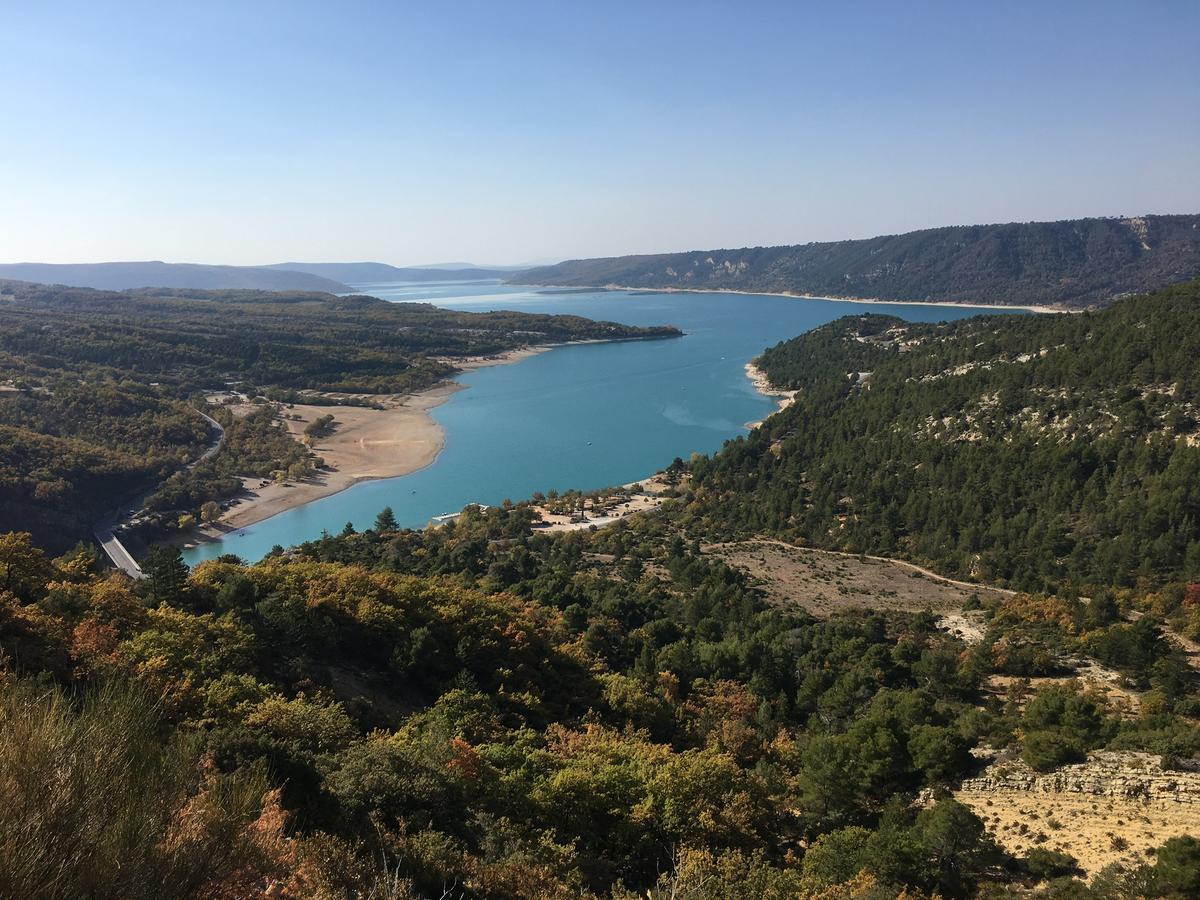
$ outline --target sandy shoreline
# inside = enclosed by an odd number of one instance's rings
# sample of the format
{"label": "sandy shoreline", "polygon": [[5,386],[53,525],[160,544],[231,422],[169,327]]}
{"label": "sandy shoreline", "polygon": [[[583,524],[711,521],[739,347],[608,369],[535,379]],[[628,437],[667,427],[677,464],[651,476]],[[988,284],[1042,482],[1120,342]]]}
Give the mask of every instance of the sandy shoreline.
{"label": "sandy shoreline", "polygon": [[[180,533],[173,542],[186,546],[218,540],[228,534],[292,509],[340,492],[362,481],[408,475],[434,463],[445,445],[445,431],[428,413],[467,386],[454,381],[445,381],[410,395],[370,395],[365,398],[383,408],[297,404],[283,408],[284,422],[292,436],[302,442],[305,427],[319,416],[332,414],[335,418],[334,432],[313,442],[311,449],[327,466],[306,480],[262,485],[259,478],[243,478],[244,491],[217,522]],[[540,345],[489,356],[446,360],[462,371],[516,362],[551,349],[551,345]]]}
{"label": "sandy shoreline", "polygon": [[[466,386],[451,380],[411,395],[373,395],[368,398],[382,408],[296,404],[283,408],[284,422],[292,436],[302,441],[305,427],[319,416],[331,414],[336,418],[333,433],[313,442],[311,449],[327,466],[309,479],[261,484],[262,478],[243,478],[244,491],[218,521],[178,534],[172,542],[185,546],[213,541],[291,509],[340,492],[362,481],[407,475],[433,464],[445,445],[445,432],[428,413]],[[461,371],[517,362],[562,345],[540,345],[489,356],[458,360],[446,359]],[[772,388],[766,375],[751,362],[744,369],[759,393],[777,398],[781,411],[793,402],[795,392]],[[552,531],[577,529],[581,523],[559,522],[552,516],[547,518]],[[621,515],[640,510],[641,499],[620,510]],[[586,524],[602,526],[615,519],[600,516]],[[661,490],[655,476],[645,480]],[[760,426],[761,422],[746,423],[748,428]],[[657,506],[660,501],[656,496],[649,506]],[[600,343],[604,341],[582,341],[573,343]]]}
{"label": "sandy shoreline", "polygon": [[532,287],[574,290],[615,290],[648,293],[718,293],[748,296],[774,296],[800,299],[832,301],[872,305],[884,305],[926,306],[976,309],[1019,310],[1045,314],[1054,313],[1077,313],[1085,310],[1041,305],[1019,305],[972,303],[953,301],[917,301],[891,300],[879,298],[858,298],[816,295],[785,291],[750,291],[720,288],[667,287],[657,288],[634,287],[615,284],[589,286],[541,285],[526,285]]}
{"label": "sandy shoreline", "polygon": [[[511,350],[489,356],[472,357],[464,359],[446,358],[435,358],[454,366],[462,372],[498,365],[513,363],[542,353],[556,346],[566,346],[567,344],[548,345],[548,344]],[[582,341],[575,343],[590,343]]]}
{"label": "sandy shoreline", "polygon": [[[295,404],[282,408],[283,421],[294,438],[303,443],[304,428],[319,416],[332,414],[336,419],[332,433],[313,442],[311,449],[326,465],[310,478],[263,484],[261,478],[243,477],[244,490],[218,521],[177,534],[171,542],[187,547],[214,540],[292,509],[340,492],[366,480],[398,477],[416,472],[434,463],[445,445],[445,432],[428,413],[467,386],[447,380],[411,395],[362,395],[375,406],[339,406]],[[609,342],[601,339],[525,347],[486,357],[444,359],[462,372],[521,361],[558,346]],[[766,375],[751,362],[744,369],[759,393],[777,398],[780,411],[793,403],[795,392],[772,388]],[[751,430],[761,422],[746,423]]]}
{"label": "sandy shoreline", "polygon": [[[797,390],[785,390],[773,387],[770,383],[768,376],[751,361],[744,366],[747,377],[752,381],[754,387],[760,394],[777,399],[778,407],[777,412],[787,408],[794,403]],[[752,430],[762,424],[764,420],[748,423],[746,427]]]}
{"label": "sandy shoreline", "polygon": [[[303,441],[304,427],[320,416],[331,414],[336,418],[333,433],[313,442],[311,449],[326,465],[311,478],[262,485],[260,478],[243,477],[243,491],[218,521],[177,534],[171,542],[186,547],[221,539],[225,535],[265,520],[286,511],[340,492],[362,481],[409,475],[434,463],[445,444],[445,433],[428,412],[467,386],[450,379],[411,395],[357,395],[374,403],[376,407],[294,404],[280,410],[289,431],[297,440]],[[484,357],[442,358],[461,372],[517,362],[558,347],[613,342],[602,338],[530,346]]]}
{"label": "sandy shoreline", "polygon": [[304,428],[317,417],[332,414],[335,418],[334,432],[313,442],[311,449],[327,466],[308,479],[261,484],[262,478],[243,478],[244,491],[217,522],[180,535],[180,541],[186,545],[216,540],[233,531],[262,521],[285,511],[340,492],[362,481],[410,474],[433,463],[445,445],[444,432],[428,413],[465,386],[452,382],[445,382],[413,395],[379,395],[371,398],[383,408],[297,404],[283,409],[284,423],[293,437],[302,441]]}

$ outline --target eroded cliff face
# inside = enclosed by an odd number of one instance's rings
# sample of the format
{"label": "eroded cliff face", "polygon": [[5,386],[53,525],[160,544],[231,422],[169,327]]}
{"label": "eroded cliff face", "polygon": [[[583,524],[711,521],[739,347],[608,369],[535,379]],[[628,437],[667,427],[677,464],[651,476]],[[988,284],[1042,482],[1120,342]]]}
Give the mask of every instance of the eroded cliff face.
{"label": "eroded cliff face", "polygon": [[1200,772],[1165,769],[1156,755],[1127,752],[1096,752],[1084,763],[1068,765],[1048,774],[1034,771],[1018,758],[997,758],[978,776],[964,781],[954,796],[980,816],[997,842],[1014,856],[1023,857],[1035,846],[1071,854],[1089,877],[1112,863],[1131,867],[1153,859],[1152,851],[1175,835],[1200,834]]}
{"label": "eroded cliff face", "polygon": [[1066,765],[1050,773],[1038,773],[1018,758],[996,760],[978,777],[965,780],[959,790],[971,792],[1021,792],[1045,794],[1065,793],[1148,801],[1153,800],[1169,800],[1180,803],[1200,804],[1200,772],[1164,769],[1159,756],[1143,753],[1101,751],[1091,754],[1086,762]]}

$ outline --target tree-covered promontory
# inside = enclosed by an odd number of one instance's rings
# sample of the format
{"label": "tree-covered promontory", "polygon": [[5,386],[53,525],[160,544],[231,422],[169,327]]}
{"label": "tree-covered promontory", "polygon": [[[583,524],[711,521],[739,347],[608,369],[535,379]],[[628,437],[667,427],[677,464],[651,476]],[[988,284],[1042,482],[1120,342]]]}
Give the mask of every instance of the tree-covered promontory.
{"label": "tree-covered promontory", "polygon": [[775,385],[797,391],[793,405],[712,458],[697,461],[693,472],[699,498],[692,511],[694,526],[712,534],[768,532],[821,547],[902,556],[952,574],[1032,590],[1200,578],[1200,281],[1117,302],[1102,312],[1059,316],[977,317],[941,325],[912,325],[876,315],[850,316],[770,349],[757,361]]}

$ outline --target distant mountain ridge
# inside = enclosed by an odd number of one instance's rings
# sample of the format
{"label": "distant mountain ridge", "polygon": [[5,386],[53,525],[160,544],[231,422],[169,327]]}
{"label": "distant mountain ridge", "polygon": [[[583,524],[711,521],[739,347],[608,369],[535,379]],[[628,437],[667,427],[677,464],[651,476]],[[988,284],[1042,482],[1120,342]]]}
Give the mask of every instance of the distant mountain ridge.
{"label": "distant mountain ridge", "polygon": [[315,291],[342,293],[351,290],[347,284],[316,274],[265,267],[168,263],[157,261],[136,261],[72,264],[23,263],[0,264],[0,278],[39,283],[122,291],[143,287],[184,288],[210,290],[247,289],[278,291]]}
{"label": "distant mountain ridge", "polygon": [[471,266],[465,263],[462,268],[432,267],[399,267],[376,262],[338,263],[306,263],[286,262],[263,267],[271,270],[297,272],[324,277],[351,284],[398,281],[446,281],[496,279],[510,277],[515,270],[509,268],[488,268]]}
{"label": "distant mountain ridge", "polygon": [[509,277],[511,283],[560,286],[680,289],[717,289],[887,300],[1074,307],[1104,305],[1116,298],[1200,277],[1200,215],[1150,215],[1131,219],[1095,218],[1054,222],[945,227],[859,240],[788,246],[715,250],[577,260],[531,269]]}

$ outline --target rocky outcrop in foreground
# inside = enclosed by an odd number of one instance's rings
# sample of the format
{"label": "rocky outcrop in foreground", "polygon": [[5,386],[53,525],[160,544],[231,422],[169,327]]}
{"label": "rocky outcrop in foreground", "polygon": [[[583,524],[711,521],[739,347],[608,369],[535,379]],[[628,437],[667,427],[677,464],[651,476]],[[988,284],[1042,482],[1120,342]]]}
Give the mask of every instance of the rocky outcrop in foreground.
{"label": "rocky outcrop in foreground", "polygon": [[1109,797],[1130,800],[1170,800],[1181,803],[1200,804],[1200,772],[1164,769],[1158,756],[1142,753],[1101,751],[1092,754],[1086,762],[1067,765],[1048,773],[1037,773],[1018,758],[994,762],[978,777],[965,780],[959,789],[964,792],[995,793],[1021,792],[1042,794],[1061,793]]}

